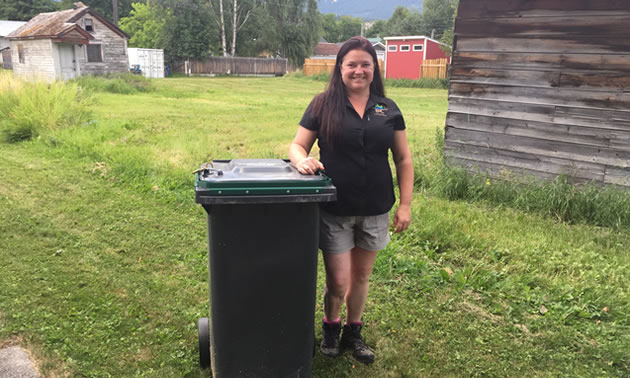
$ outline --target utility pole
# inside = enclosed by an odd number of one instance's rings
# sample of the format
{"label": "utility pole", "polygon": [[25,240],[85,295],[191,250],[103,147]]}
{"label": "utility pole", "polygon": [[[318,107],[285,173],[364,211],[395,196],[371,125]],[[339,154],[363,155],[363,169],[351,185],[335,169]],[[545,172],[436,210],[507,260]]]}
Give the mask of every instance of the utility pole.
{"label": "utility pole", "polygon": [[431,39],[434,39],[434,35],[436,30],[435,28],[433,29],[432,30],[431,35]]}
{"label": "utility pole", "polygon": [[113,16],[113,21],[114,25],[118,26],[118,0],[112,0]]}

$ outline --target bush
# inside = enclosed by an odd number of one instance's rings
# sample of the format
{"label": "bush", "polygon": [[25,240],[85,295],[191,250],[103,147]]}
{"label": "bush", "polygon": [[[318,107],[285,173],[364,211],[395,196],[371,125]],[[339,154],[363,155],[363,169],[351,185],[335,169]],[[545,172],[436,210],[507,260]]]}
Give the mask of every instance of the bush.
{"label": "bush", "polygon": [[83,88],[92,91],[106,92],[120,94],[133,94],[139,92],[148,92],[153,90],[152,81],[144,76],[127,73],[112,73],[104,76],[82,76],[74,80],[74,81]]}
{"label": "bush", "polygon": [[86,123],[90,117],[89,105],[92,99],[75,83],[55,82],[50,84],[42,82],[25,82],[16,78],[10,72],[0,72],[0,135],[5,142],[12,143],[30,139],[47,132],[64,127]]}

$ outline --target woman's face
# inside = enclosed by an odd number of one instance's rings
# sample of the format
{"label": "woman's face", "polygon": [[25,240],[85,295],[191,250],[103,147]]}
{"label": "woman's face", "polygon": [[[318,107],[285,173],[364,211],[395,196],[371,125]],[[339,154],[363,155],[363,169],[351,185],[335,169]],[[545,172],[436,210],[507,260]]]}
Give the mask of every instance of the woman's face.
{"label": "woman's face", "polygon": [[356,49],[348,52],[343,59],[340,68],[343,82],[347,89],[353,92],[360,92],[365,90],[369,90],[369,86],[373,80],[374,70],[374,63],[371,55],[364,50]]}

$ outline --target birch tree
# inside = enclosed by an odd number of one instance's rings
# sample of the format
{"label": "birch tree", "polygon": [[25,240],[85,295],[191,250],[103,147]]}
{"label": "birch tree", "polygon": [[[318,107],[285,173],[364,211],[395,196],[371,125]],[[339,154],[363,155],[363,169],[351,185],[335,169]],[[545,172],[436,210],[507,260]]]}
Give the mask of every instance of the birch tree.
{"label": "birch tree", "polygon": [[[251,10],[244,11],[244,10],[241,4],[239,7],[238,0],[233,0],[232,11],[233,18],[232,23],[232,37],[231,50],[230,55],[235,56],[237,42],[236,37],[239,30],[244,26],[251,14]],[[245,14],[243,17],[243,12]]]}

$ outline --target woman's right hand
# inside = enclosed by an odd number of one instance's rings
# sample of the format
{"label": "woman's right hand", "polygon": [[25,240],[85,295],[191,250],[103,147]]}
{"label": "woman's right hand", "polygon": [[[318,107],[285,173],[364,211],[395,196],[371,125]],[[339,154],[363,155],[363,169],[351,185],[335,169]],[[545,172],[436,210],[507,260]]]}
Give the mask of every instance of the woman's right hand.
{"label": "woman's right hand", "polygon": [[324,170],[324,167],[322,163],[316,159],[312,157],[307,157],[297,162],[296,167],[300,173],[305,174],[313,175],[320,170]]}

